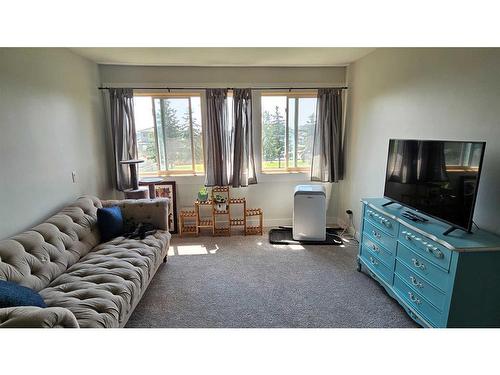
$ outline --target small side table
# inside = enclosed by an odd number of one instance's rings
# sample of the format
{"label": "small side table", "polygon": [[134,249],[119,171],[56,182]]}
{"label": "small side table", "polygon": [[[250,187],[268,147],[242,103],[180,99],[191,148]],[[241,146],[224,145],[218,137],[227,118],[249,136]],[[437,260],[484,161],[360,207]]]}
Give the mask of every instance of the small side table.
{"label": "small side table", "polygon": [[[180,212],[180,228],[179,232],[181,237],[187,234],[192,234],[198,237],[199,231],[198,219],[196,210],[192,208],[183,208]],[[187,222],[186,218],[191,220],[191,222]]]}
{"label": "small side table", "polygon": [[130,169],[130,176],[132,185],[132,189],[124,190],[125,199],[145,199],[149,198],[149,191],[147,188],[143,188],[139,187],[138,180],[137,165],[144,162],[144,160],[133,159],[131,160],[124,160],[119,163],[123,165],[128,165]]}
{"label": "small side table", "polygon": [[133,189],[125,190],[124,193],[125,199],[148,199],[149,197],[149,188],[140,187],[137,189]]}
{"label": "small side table", "polygon": [[164,179],[163,178],[155,177],[145,177],[140,180],[139,183],[140,186],[147,186],[149,189],[149,197],[152,199],[156,198],[156,196],[155,185],[164,181]]}
{"label": "small side table", "polygon": [[128,165],[130,169],[130,177],[132,186],[132,190],[137,190],[139,189],[138,180],[138,173],[137,168],[138,164],[145,162],[143,161],[145,160],[132,159],[130,160],[124,160],[120,161],[120,164],[124,165]]}

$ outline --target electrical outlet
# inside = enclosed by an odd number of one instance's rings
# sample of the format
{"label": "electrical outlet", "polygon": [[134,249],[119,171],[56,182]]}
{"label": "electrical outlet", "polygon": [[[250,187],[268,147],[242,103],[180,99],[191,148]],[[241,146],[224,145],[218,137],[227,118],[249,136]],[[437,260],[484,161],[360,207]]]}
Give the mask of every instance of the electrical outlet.
{"label": "electrical outlet", "polygon": [[71,176],[72,174],[72,179],[73,183],[76,183],[76,171],[72,171]]}

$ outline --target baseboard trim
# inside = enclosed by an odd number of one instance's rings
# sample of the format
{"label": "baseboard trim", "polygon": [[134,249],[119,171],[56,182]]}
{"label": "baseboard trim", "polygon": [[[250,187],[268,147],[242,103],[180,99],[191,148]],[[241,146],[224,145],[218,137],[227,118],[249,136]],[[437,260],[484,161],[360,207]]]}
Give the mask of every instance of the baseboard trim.
{"label": "baseboard trim", "polygon": [[[287,226],[291,226],[293,223],[293,219],[291,218],[278,218],[266,219],[264,216],[264,226],[267,227]],[[327,217],[326,220],[327,226],[336,226],[340,225],[339,222],[338,218],[334,217]]]}

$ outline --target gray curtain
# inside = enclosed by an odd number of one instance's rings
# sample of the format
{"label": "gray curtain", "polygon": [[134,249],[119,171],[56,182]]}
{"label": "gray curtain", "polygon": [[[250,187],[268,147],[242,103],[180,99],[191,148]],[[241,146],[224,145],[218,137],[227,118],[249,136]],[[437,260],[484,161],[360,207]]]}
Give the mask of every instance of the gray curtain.
{"label": "gray curtain", "polygon": [[387,181],[405,184],[415,184],[417,181],[417,165],[418,145],[418,141],[414,140],[402,141],[404,140],[397,140],[391,144],[391,148],[389,151],[389,165],[390,175]]}
{"label": "gray curtain", "polygon": [[392,145],[389,154],[389,164],[390,172],[389,181],[405,184],[432,183],[445,182],[449,180],[446,168],[444,146],[444,142],[426,142],[414,140],[396,140]]}
{"label": "gray curtain", "polygon": [[133,159],[137,159],[137,152],[135,126],[133,96],[133,89],[109,89],[110,109],[110,116],[116,176],[116,188],[121,191],[132,188],[129,166],[120,164],[120,161]]}
{"label": "gray curtain", "polygon": [[252,107],[252,94],[250,89],[233,89],[233,106],[234,110],[233,115],[234,122],[233,129],[233,143],[232,141],[233,154],[231,178],[230,184],[234,187],[239,187],[257,183],[255,168],[253,145]]}
{"label": "gray curtain", "polygon": [[339,89],[318,89],[317,111],[316,122],[314,134],[312,159],[311,170],[311,181],[330,182],[337,182],[343,178],[343,161],[342,138],[342,91]]}
{"label": "gray curtain", "polygon": [[428,142],[418,141],[419,145],[417,167],[417,179],[421,182],[432,183],[445,182],[450,181],[446,170],[445,151],[445,142]]}
{"label": "gray curtain", "polygon": [[204,138],[205,162],[206,167],[205,176],[205,186],[227,186],[229,182],[229,174],[231,167],[231,159],[230,140],[231,136],[227,113],[227,89],[206,89],[207,110],[206,135]]}

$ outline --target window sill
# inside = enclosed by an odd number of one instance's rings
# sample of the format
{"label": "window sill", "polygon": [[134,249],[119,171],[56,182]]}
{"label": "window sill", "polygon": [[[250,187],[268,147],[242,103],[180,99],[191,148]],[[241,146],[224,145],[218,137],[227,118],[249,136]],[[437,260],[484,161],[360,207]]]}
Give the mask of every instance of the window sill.
{"label": "window sill", "polygon": [[261,171],[260,173],[264,175],[279,175],[296,174],[307,174],[310,172],[307,170],[303,170],[305,171]]}
{"label": "window sill", "polygon": [[206,175],[204,174],[184,173],[178,173],[176,174],[169,174],[165,175],[157,174],[149,174],[141,175],[139,176],[139,180],[142,178],[166,178],[185,177],[203,177]]}

